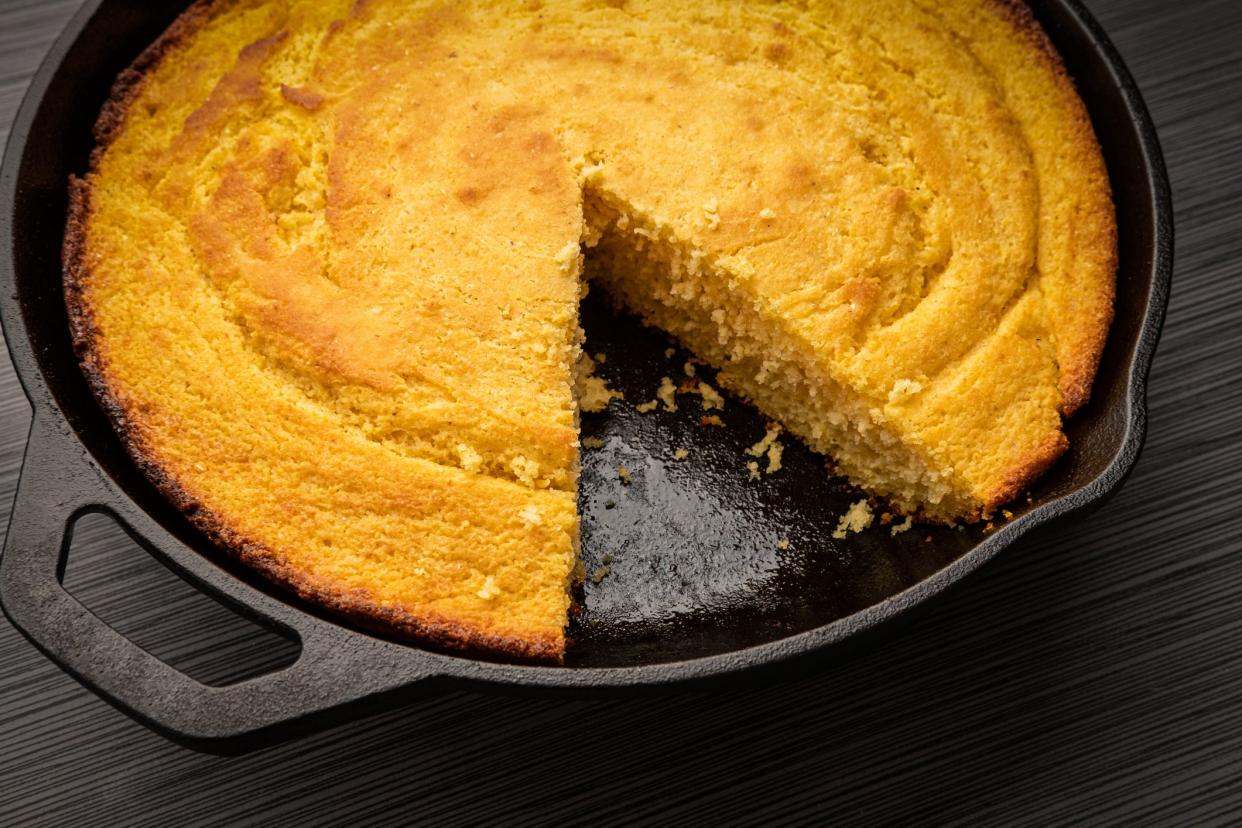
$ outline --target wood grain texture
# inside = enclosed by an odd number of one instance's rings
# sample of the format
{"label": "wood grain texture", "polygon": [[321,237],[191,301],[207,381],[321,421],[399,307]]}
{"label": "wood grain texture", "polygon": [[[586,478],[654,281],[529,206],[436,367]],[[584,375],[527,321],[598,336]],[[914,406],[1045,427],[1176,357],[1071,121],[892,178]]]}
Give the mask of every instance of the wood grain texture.
{"label": "wood grain texture", "polygon": [[[238,759],[200,755],[165,741],[115,711],[48,662],[3,620],[0,626],[0,824],[432,823],[449,824],[824,822],[839,824],[1215,824],[1242,819],[1242,227],[1242,8],[1232,1],[1092,0],[1089,4],[1125,55],[1154,113],[1169,165],[1177,215],[1177,258],[1172,304],[1152,376],[1150,433],[1144,454],[1126,487],[1098,513],[1024,543],[918,615],[911,626],[873,651],[826,664],[806,676],[747,691],[676,693],[616,701],[571,701],[458,692],[434,697],[306,739]],[[69,582],[104,615],[152,650],[207,680],[225,680],[287,655],[278,645],[195,596],[105,526],[90,526],[76,543]],[[5,134],[28,78],[77,2],[24,0],[0,4],[0,127]],[[30,414],[6,360],[0,370],[0,514],[10,503]]]}

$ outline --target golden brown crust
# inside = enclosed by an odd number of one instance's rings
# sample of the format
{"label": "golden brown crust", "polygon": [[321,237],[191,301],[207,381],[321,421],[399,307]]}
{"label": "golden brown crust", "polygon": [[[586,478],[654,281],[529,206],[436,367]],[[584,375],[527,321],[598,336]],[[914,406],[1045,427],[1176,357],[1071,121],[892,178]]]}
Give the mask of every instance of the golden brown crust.
{"label": "golden brown crust", "polygon": [[[1087,402],[1113,317],[1117,260],[1116,226],[1108,177],[1102,166],[1102,154],[1088,115],[1059,54],[1028,6],[1020,0],[989,0],[996,13],[1009,23],[1017,35],[1027,41],[1042,57],[1063,91],[1063,101],[1075,117],[1075,150],[1100,160],[1099,185],[1107,209],[1095,211],[1085,224],[1073,228],[1077,241],[1094,250],[1103,252],[1106,264],[1099,270],[1109,275],[1099,283],[1095,306],[1077,320],[1079,340],[1077,349],[1058,353],[1059,383],[1062,416],[1068,419]],[[1063,432],[1058,432],[1033,451],[1022,456],[1001,482],[985,496],[983,514],[1015,499],[1049,469],[1068,449],[1069,441]]]}
{"label": "golden brown crust", "polygon": [[[1061,413],[1067,418],[1072,416],[1088,402],[1091,390],[1106,343],[1114,312],[1115,281],[1110,279],[1107,283],[1100,285],[1101,297],[1096,313],[1087,319],[1088,326],[1082,331],[1085,335],[1079,349],[1068,359],[1062,357],[1060,364],[1060,391],[1062,395]],[[1111,214],[1095,228],[1099,246],[1107,249],[1109,273],[1116,273],[1118,258],[1116,247],[1116,229]]]}
{"label": "golden brown crust", "polygon": [[1047,470],[1068,449],[1069,441],[1063,432],[1054,432],[1039,446],[1022,457],[1020,462],[985,498],[984,514],[1017,498],[1024,490]]}
{"label": "golden brown crust", "polygon": [[[1060,374],[1061,412],[1067,419],[1087,403],[1114,314],[1115,276],[1118,261],[1115,217],[1109,180],[1102,161],[1102,153],[1088,114],[1060,55],[1027,5],[1021,0],[989,0],[997,13],[1011,25],[1015,32],[1037,50],[1061,87],[1063,105],[1073,114],[1075,122],[1075,150],[1096,161],[1098,181],[1091,182],[1099,191],[1100,209],[1092,211],[1083,222],[1072,228],[1077,241],[1086,248],[1104,254],[1104,264],[1098,270],[1109,275],[1096,286],[1095,304],[1077,317],[1079,343],[1072,351],[1058,353]],[[1027,476],[1027,485],[1046,468],[1042,467]]]}
{"label": "golden brown crust", "polygon": [[236,0],[195,0],[164,32],[161,36],[139,55],[132,64],[120,73],[113,85],[94,128],[96,147],[92,155],[91,169],[121,127],[131,106],[137,98],[147,77],[168,53],[191,37],[221,9]]}
{"label": "golden brown crust", "polygon": [[140,465],[159,490],[202,531],[218,545],[272,582],[291,590],[304,600],[329,610],[369,630],[402,638],[426,646],[472,655],[498,655],[527,660],[559,662],[563,656],[562,643],[551,638],[526,637],[521,639],[482,632],[450,619],[430,614],[416,614],[400,608],[382,606],[362,590],[345,590],[325,579],[315,578],[285,563],[277,554],[234,531],[222,517],[204,508],[164,471],[153,451],[146,447],[130,451],[142,451]]}
{"label": "golden brown crust", "polygon": [[[102,400],[114,402],[106,383],[94,348],[97,332],[83,295],[87,281],[86,246],[86,220],[90,210],[89,176],[96,170],[104,152],[120,129],[130,108],[137,99],[145,79],[170,51],[193,36],[210,18],[218,5],[231,0],[197,0],[184,12],[118,76],[114,82],[93,128],[96,143],[89,161],[86,177],[70,176],[67,222],[62,254],[63,284],[73,344],[93,389]],[[121,412],[120,406],[105,406]]]}
{"label": "golden brown crust", "polygon": [[103,346],[86,295],[90,275],[86,246],[86,227],[91,208],[89,180],[105,150],[120,130],[147,77],[170,51],[195,34],[217,11],[235,0],[198,0],[117,78],[94,128],[96,142],[86,177],[70,177],[68,214],[62,255],[63,283],[72,343],[88,382],[132,458],[158,491],[219,547],[273,583],[366,629],[406,639],[413,643],[464,654],[555,662],[563,659],[563,642],[550,636],[517,638],[482,632],[452,619],[380,605],[362,590],[345,589],[324,579],[314,578],[286,564],[276,553],[236,532],[225,518],[203,507],[166,468],[158,451],[146,438],[126,404],[109,383]]}

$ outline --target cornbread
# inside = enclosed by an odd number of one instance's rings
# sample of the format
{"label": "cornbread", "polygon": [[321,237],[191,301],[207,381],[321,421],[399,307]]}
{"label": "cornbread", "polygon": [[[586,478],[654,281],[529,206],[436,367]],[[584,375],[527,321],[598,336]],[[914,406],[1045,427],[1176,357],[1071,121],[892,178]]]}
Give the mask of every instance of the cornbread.
{"label": "cornbread", "polygon": [[837,526],[832,535],[834,539],[845,539],[849,533],[860,532],[870,527],[874,519],[874,514],[867,501],[863,499],[853,503],[839,521]]}
{"label": "cornbread", "polygon": [[[977,520],[1016,495],[1066,449],[1061,421],[1085,403],[1110,320],[1115,262],[1114,219],[1105,169],[1084,110],[1052,49],[1023,6],[993,0],[776,3],[673,0],[501,0],[473,3],[324,0],[198,2],[120,78],[99,121],[91,171],[74,182],[64,258],[67,306],[84,369],[128,446],[156,484],[221,545],[283,585],[359,621],[443,647],[555,660],[563,651],[577,547],[577,381],[596,407],[613,399],[580,351],[577,305],[588,278],[718,370],[718,383],[750,401],[896,512],[933,520]],[[668,378],[655,397],[674,411],[676,386]],[[724,404],[711,386],[699,385],[704,409]],[[781,464],[774,433],[765,446],[770,471]]]}

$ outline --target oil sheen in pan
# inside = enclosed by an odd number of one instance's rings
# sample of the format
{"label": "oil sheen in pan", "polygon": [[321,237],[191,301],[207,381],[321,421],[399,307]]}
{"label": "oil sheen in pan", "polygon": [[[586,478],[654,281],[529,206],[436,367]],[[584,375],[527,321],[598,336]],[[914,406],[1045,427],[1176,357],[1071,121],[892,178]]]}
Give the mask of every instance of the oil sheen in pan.
{"label": "oil sheen in pan", "polygon": [[[665,377],[683,388],[703,379],[716,388],[712,370],[697,364],[691,379],[683,367],[692,356],[661,332],[644,326],[633,315],[614,313],[606,296],[594,288],[581,307],[587,353],[604,355],[595,372],[623,396],[603,412],[582,414],[583,453],[579,500],[585,577],[581,613],[572,620],[568,664],[598,666],[633,663],[646,657],[687,658],[735,650],[813,628],[848,615],[912,585],[966,552],[986,531],[984,527],[934,528],[919,526],[897,534],[876,515],[872,527],[841,540],[832,537],[841,516],[865,495],[831,473],[831,461],[784,432],[778,438],[783,447],[779,471],[767,474],[768,460],[747,452],[764,438],[770,423],[754,406],[726,393],[723,409],[707,408],[698,393],[676,393],[674,412],[662,402],[646,411]],[[703,417],[719,417],[720,425],[704,422]],[[757,479],[747,464],[757,463]]]}

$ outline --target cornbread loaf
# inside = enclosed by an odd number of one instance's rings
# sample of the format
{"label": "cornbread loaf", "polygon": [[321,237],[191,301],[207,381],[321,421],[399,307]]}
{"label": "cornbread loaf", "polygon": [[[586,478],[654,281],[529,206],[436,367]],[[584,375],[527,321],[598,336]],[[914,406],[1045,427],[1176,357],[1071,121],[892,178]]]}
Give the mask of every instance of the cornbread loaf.
{"label": "cornbread loaf", "polygon": [[839,471],[894,510],[929,520],[975,520],[1016,495],[1067,448],[1061,420],[1085,403],[1110,320],[1115,262],[1114,221],[1106,173],[1086,113],[1052,48],[1022,5],[991,0],[826,2],[583,0],[464,2],[219,0],[194,4],[119,80],[99,122],[91,171],[72,182],[64,287],[83,368],[132,452],[158,486],[222,546],[301,595],[375,626],[445,647],[552,660],[561,656],[576,554],[577,412],[573,384],[580,357],[577,303],[588,278],[719,369],[719,381],[832,459]]}

